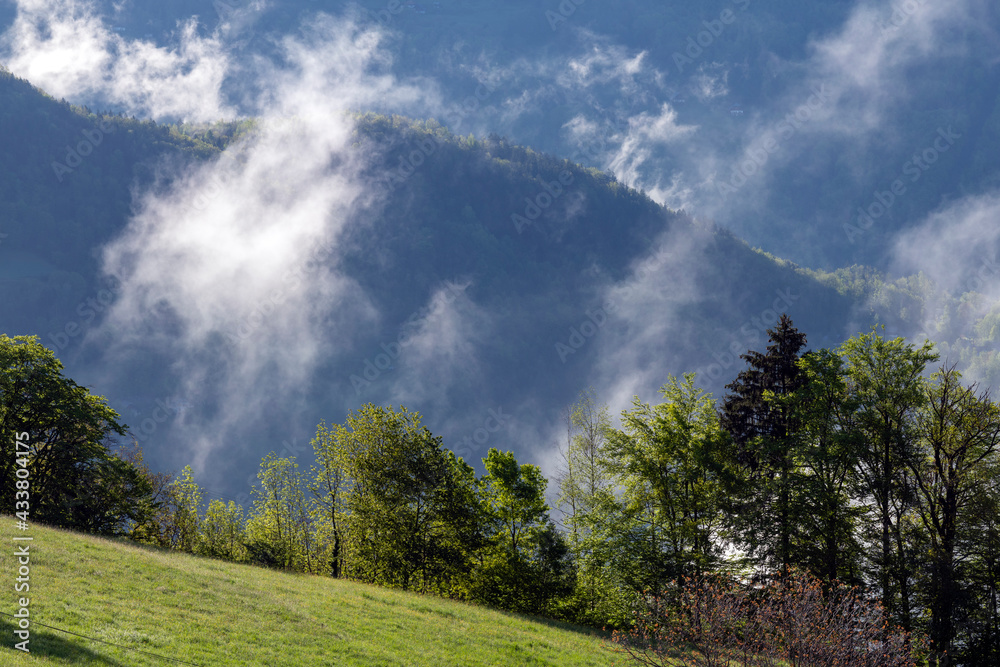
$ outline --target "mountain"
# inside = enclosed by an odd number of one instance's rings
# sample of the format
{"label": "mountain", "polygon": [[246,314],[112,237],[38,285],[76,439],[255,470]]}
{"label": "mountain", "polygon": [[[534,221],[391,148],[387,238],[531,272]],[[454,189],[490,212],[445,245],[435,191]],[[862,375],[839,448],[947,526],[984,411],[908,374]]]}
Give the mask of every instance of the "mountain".
{"label": "mountain", "polygon": [[365,108],[417,117],[435,117],[456,134],[505,134],[514,142],[608,171],[671,207],[713,221],[762,248],[805,265],[830,270],[856,263],[893,271],[899,233],[918,228],[929,216],[960,199],[990,193],[997,187],[1000,95],[996,34],[1000,23],[995,3],[963,0],[944,8],[925,3],[789,2],[782,0],[715,0],[695,3],[636,0],[614,4],[527,0],[497,3],[462,0],[418,3],[226,0],[207,5],[187,0],[148,5],[102,1],[94,4],[108,31],[123,39],[147,42],[174,53],[190,52],[197,43],[179,27],[196,16],[197,34],[227,54],[230,78],[227,95],[237,106],[256,82],[252,56],[281,61],[283,39],[313,25],[321,12],[364,29],[379,29],[390,71],[402,81],[418,81],[434,100],[419,109],[386,99]]}
{"label": "mountain", "polygon": [[[229,469],[253,471],[263,453],[281,443],[306,442],[319,419],[340,420],[347,410],[369,401],[401,403],[424,412],[431,427],[468,459],[476,462],[490,444],[523,450],[529,442],[543,450],[560,408],[590,383],[615,380],[627,397],[632,391],[653,392],[671,374],[701,368],[717,387],[736,371],[735,354],[760,341],[778,310],[788,311],[817,344],[841,341],[856,301],[791,265],[760,253],[726,232],[667,209],[604,174],[494,138],[482,140],[454,137],[439,125],[371,114],[353,118],[353,151],[367,157],[361,178],[372,194],[341,234],[327,266],[354,282],[369,315],[348,322],[335,308],[317,325],[318,337],[329,345],[295,395],[275,396],[266,389],[275,369],[262,369],[261,386],[240,391],[269,394],[247,433],[241,453],[223,455],[236,466],[205,465],[216,472],[211,486],[242,492],[242,477]],[[271,344],[254,333],[242,341],[238,322],[199,349],[211,369],[197,394],[177,366],[177,350],[154,345],[118,348],[105,316],[123,302],[113,279],[98,270],[102,249],[125,235],[130,219],[143,209],[139,191],[168,192],[185,168],[215,164],[221,154],[216,146],[172,127],[92,114],[56,101],[9,75],[0,84],[8,136],[24,137],[4,165],[30,165],[17,173],[22,184],[4,206],[4,292],[0,328],[12,334],[36,334],[64,360],[71,375],[107,394],[157,463],[169,468],[186,464],[195,453],[182,445],[192,429],[218,417],[223,395],[233,392],[224,382],[246,351]],[[100,131],[106,138],[60,181],[50,164]],[[492,410],[512,416],[488,443],[472,438]],[[209,141],[234,134],[232,126],[191,132]],[[170,406],[166,425],[150,420],[159,403]]]}
{"label": "mountain", "polygon": [[[365,402],[401,404],[425,414],[425,423],[463,458],[477,465],[490,445],[513,450],[553,472],[561,409],[591,384],[616,406],[625,407],[634,393],[650,400],[670,374],[698,371],[699,383],[718,394],[743,366],[739,354],[765,344],[767,328],[787,311],[814,347],[833,346],[879,321],[892,333],[923,333],[940,342],[946,355],[988,382],[998,377],[992,302],[969,285],[952,295],[921,276],[894,280],[868,268],[811,271],[751,247],[726,230],[664,207],[605,173],[520,146],[502,137],[456,137],[439,123],[371,113],[341,116],[345,134],[333,160],[323,151],[317,169],[292,178],[270,195],[267,186],[290,166],[277,161],[272,126],[248,121],[196,126],[164,125],[95,113],[53,99],[24,81],[6,74],[0,82],[7,194],[3,210],[1,329],[10,334],[36,334],[65,361],[70,376],[108,396],[156,466],[171,471],[194,461],[210,490],[245,500],[261,457],[270,450],[303,456],[319,420],[338,421]],[[303,154],[292,146],[287,159],[299,162]],[[325,220],[331,232],[309,231]]]}
{"label": "mountain", "polygon": [[219,149],[155,123],[116,116],[99,116],[87,110],[54,100],[27,82],[0,68],[0,129],[4,136],[0,161],[0,275],[4,297],[0,305],[0,316],[8,329],[37,332],[54,330],[66,321],[66,315],[97,286],[95,249],[123,227],[130,212],[132,187],[144,187],[155,180],[155,166],[166,160],[205,159]]}

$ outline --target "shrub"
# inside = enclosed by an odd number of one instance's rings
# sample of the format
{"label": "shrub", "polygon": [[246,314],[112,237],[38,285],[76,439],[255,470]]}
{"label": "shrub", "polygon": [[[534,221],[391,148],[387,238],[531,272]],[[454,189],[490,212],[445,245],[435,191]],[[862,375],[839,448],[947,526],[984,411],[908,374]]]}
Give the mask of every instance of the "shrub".
{"label": "shrub", "polygon": [[908,667],[916,665],[915,657],[924,642],[897,628],[890,628],[880,605],[864,599],[856,589],[834,584],[825,589],[821,581],[804,573],[775,577],[769,585],[757,588],[713,577],[684,579],[678,592],[640,596],[632,629],[613,633],[614,648],[638,664],[654,666],[687,665],[702,667],[725,667],[743,665],[806,667]]}

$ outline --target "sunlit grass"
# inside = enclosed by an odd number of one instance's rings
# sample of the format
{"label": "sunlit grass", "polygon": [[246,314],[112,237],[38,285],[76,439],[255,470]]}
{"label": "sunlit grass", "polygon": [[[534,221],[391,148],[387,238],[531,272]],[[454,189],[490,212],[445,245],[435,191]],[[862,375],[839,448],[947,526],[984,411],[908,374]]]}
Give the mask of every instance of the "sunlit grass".
{"label": "sunlit grass", "polygon": [[[294,575],[34,526],[32,530],[30,607],[32,620],[111,642],[204,666],[285,665],[611,665],[615,654],[601,646],[601,635],[589,629],[505,613],[466,604],[316,576]],[[9,617],[0,617],[0,665],[26,664],[143,666],[178,664],[33,625],[29,656],[13,650],[13,626]],[[11,549],[12,518],[1,517],[4,546],[0,570],[6,579],[2,611],[13,613],[15,565]]]}

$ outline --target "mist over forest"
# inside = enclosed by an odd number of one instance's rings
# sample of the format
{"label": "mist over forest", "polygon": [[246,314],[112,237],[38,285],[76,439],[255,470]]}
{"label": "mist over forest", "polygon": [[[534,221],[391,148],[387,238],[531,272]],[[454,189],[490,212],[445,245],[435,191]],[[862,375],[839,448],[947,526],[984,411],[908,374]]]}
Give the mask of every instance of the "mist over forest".
{"label": "mist over forest", "polygon": [[765,346],[768,330],[787,312],[813,349],[833,346],[877,324],[920,345],[926,338],[970,380],[996,386],[998,366],[997,162],[1000,122],[996,5],[975,0],[938,3],[727,1],[696,2],[460,1],[423,2],[167,1],[157,3],[15,0],[0,7],[3,199],[0,203],[0,331],[38,335],[79,383],[108,398],[157,468],[175,471],[190,463],[207,487],[225,498],[249,493],[261,456],[270,451],[309,458],[308,443],[320,419],[337,420],[365,403],[407,405],[477,470],[489,446],[510,449],[555,476],[565,425],[561,412],[589,386],[616,416],[635,396],[652,400],[669,376],[698,371],[698,384],[720,396],[745,365],[738,355]]}
{"label": "mist over forest", "polygon": [[[0,612],[0,629],[27,633],[25,624],[123,642],[217,664],[280,664],[236,623],[220,629],[212,654],[176,624],[188,590],[206,584],[205,603],[233,611],[256,585],[252,565],[294,574],[281,605],[306,611],[296,660],[394,664],[402,651],[438,661],[431,621],[470,632],[447,650],[474,663],[605,664],[612,650],[641,664],[992,665],[1000,658],[1000,223],[1000,7],[990,0],[505,0],[3,0],[0,4],[0,435],[19,455],[0,459],[0,513],[20,532],[37,524],[125,540],[103,543],[40,528],[54,560],[34,559],[32,619]],[[158,609],[105,632],[86,625],[117,604],[132,605],[144,581]],[[371,627],[355,628],[374,608],[398,628],[373,647]],[[517,641],[498,622],[451,602],[467,602],[517,617]],[[258,608],[262,620],[260,637],[286,636],[285,615]],[[35,640],[54,660],[83,655],[78,643]],[[83,585],[98,572],[121,590]]]}

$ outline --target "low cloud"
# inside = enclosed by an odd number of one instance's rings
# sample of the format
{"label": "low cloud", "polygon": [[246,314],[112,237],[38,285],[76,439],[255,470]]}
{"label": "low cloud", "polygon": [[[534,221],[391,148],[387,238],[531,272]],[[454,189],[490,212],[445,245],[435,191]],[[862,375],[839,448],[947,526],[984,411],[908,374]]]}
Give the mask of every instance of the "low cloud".
{"label": "low cloud", "polygon": [[658,114],[644,113],[629,119],[628,127],[615,153],[608,162],[608,166],[618,178],[627,184],[636,186],[643,183],[649,189],[659,189],[660,183],[650,184],[644,176],[649,162],[666,148],[688,139],[697,131],[697,126],[679,124],[676,110],[668,104],[662,104]]}
{"label": "low cloud", "polygon": [[450,398],[454,391],[475,393],[488,380],[483,375],[479,359],[483,347],[488,345],[494,335],[492,316],[465,294],[467,284],[447,284],[434,291],[426,307],[427,313],[405,333],[407,344],[402,350],[399,360],[399,376],[392,385],[390,394],[394,403],[408,405],[414,402],[427,405],[435,415],[445,416],[454,412]]}
{"label": "low cloud", "polygon": [[127,114],[156,119],[200,122],[232,117],[237,113],[222,97],[222,84],[232,64],[217,33],[207,37],[199,36],[195,18],[178,25],[175,42],[171,47],[159,46],[150,41],[126,39],[111,30],[98,14],[94,5],[86,0],[17,0],[17,15],[12,25],[0,38],[0,55],[13,73],[27,79],[54,96],[104,109],[120,110]]}
{"label": "low cloud", "polygon": [[[358,336],[379,326],[381,315],[361,287],[337,268],[342,255],[340,240],[344,232],[363,233],[359,214],[380,203],[381,192],[362,179],[373,158],[357,145],[351,107],[361,108],[378,98],[400,105],[421,103],[428,95],[420,87],[395,80],[387,71],[390,63],[381,47],[381,33],[361,30],[347,22],[321,15],[301,37],[282,40],[282,64],[261,63],[262,92],[254,101],[260,113],[256,130],[216,159],[169,178],[136,198],[136,213],[122,235],[104,249],[104,270],[121,280],[121,292],[101,330],[93,332],[90,342],[101,346],[105,358],[132,362],[161,358],[179,387],[170,389],[200,407],[179,420],[171,439],[188,444],[187,454],[203,469],[224,448],[259,437],[262,428],[296,423],[295,409],[310,402],[318,370],[352,352]],[[441,311],[427,335],[463,334],[454,317]],[[414,349],[433,357],[435,346],[429,342]]]}
{"label": "low cloud", "polygon": [[985,195],[967,197],[947,205],[932,214],[912,229],[899,235],[894,243],[891,255],[891,271],[893,275],[902,276],[922,273],[938,287],[956,297],[974,291],[987,296],[992,302],[1000,298],[1000,244],[1000,193],[993,192]]}

